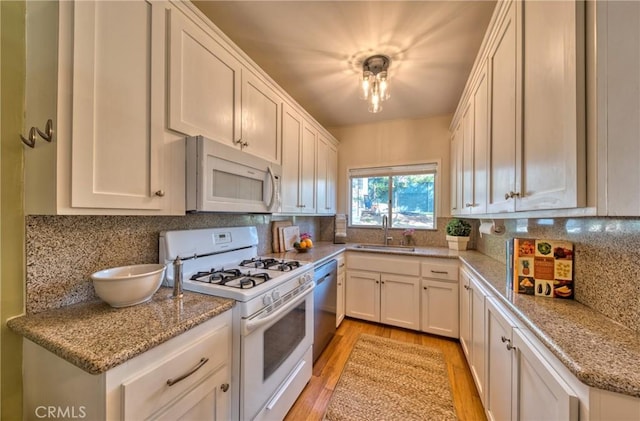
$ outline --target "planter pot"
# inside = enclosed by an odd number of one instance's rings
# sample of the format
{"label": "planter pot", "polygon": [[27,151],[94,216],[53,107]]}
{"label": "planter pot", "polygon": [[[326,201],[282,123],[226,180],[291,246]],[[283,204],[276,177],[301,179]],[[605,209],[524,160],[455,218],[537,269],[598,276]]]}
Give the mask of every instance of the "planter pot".
{"label": "planter pot", "polygon": [[454,250],[458,250],[458,251],[467,249],[467,244],[470,238],[470,237],[453,236],[447,235],[446,238],[448,242],[449,248],[449,249]]}

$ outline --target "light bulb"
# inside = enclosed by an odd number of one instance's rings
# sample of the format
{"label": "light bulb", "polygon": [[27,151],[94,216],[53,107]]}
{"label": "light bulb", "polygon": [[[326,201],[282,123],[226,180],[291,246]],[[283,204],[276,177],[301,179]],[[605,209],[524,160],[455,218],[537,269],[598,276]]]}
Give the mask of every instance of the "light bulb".
{"label": "light bulb", "polygon": [[371,79],[372,73],[369,71],[364,71],[363,74],[360,84],[361,91],[360,92],[360,98],[366,101],[369,97],[371,85]]}

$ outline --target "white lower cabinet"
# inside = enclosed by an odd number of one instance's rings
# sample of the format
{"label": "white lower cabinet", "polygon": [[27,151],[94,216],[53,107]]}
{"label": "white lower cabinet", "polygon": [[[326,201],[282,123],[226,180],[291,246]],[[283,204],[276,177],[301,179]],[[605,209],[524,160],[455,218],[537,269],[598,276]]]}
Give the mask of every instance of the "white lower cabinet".
{"label": "white lower cabinet", "polygon": [[485,362],[486,350],[485,311],[485,300],[489,293],[481,286],[480,282],[476,279],[465,269],[460,269],[460,282],[462,286],[460,293],[460,340],[464,351],[475,383],[481,400],[485,406],[486,372]]}
{"label": "white lower cabinet", "polygon": [[222,314],[174,338],[103,373],[95,375],[88,373],[29,340],[24,339],[23,371],[24,393],[24,419],[42,419],[42,407],[66,408],[72,418],[84,418],[93,420],[142,419],[193,419],[226,420],[230,418],[231,398],[230,386],[231,330],[231,310]]}
{"label": "white lower cabinet", "polygon": [[346,269],[345,254],[343,253],[337,257],[337,264],[338,268],[337,273],[337,292],[336,315],[336,328],[340,325],[345,316],[346,306],[345,308],[346,288]]}
{"label": "white lower cabinet", "polygon": [[424,259],[421,264],[421,331],[454,338],[459,338],[459,316],[458,307],[459,303],[458,272],[458,265],[457,260],[449,259]]}
{"label": "white lower cabinet", "polygon": [[415,330],[419,330],[420,324],[420,280],[419,276],[420,266],[419,259],[411,257],[386,255],[375,253],[354,253],[350,252],[347,256],[346,305],[346,315],[352,317]]}
{"label": "white lower cabinet", "polygon": [[519,328],[514,316],[500,306],[494,298],[487,298],[487,368],[488,378],[486,392],[485,409],[489,420],[568,420],[578,420],[579,410],[579,400],[572,389],[541,355],[528,338],[524,328]]}

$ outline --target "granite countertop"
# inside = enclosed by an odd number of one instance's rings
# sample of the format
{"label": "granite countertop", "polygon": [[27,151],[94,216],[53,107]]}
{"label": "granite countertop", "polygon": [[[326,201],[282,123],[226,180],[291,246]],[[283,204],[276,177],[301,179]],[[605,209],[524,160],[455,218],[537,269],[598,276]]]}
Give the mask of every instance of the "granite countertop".
{"label": "granite countertop", "polygon": [[390,249],[373,249],[357,248],[358,244],[351,243],[343,244],[334,244],[330,242],[316,242],[313,248],[305,252],[299,252],[295,250],[282,253],[274,253],[270,255],[279,258],[293,259],[303,261],[308,261],[314,263],[320,263],[340,253],[348,250],[352,251],[401,255],[424,257],[433,257],[458,259],[461,252],[442,247],[415,247],[413,251],[390,247]]}
{"label": "granite countertop", "polygon": [[574,300],[553,299],[520,294],[516,294],[506,288],[506,265],[476,251],[454,251],[446,248],[430,247],[416,247],[414,252],[377,250],[356,248],[354,244],[316,243],[313,249],[305,253],[290,252],[273,255],[282,258],[289,258],[319,263],[347,250],[352,251],[379,253],[387,253],[427,257],[456,258],[469,265],[475,274],[485,283],[491,295],[497,298],[520,319],[523,325],[531,331],[581,382],[592,387],[636,397],[640,397],[640,371],[636,367],[640,357],[640,335],[594,310]]}
{"label": "granite countertop", "polygon": [[7,323],[9,328],[91,374],[100,374],[232,308],[236,301],[185,291],[182,299],[177,301],[171,298],[172,289],[162,287],[149,302],[124,308],[113,308],[101,300],[92,301],[11,319]]}
{"label": "granite countertop", "polygon": [[522,322],[580,381],[589,386],[640,398],[640,370],[637,365],[640,360],[640,335],[590,308],[574,300],[553,299],[513,293],[506,286],[506,265],[478,252],[469,251],[461,253],[460,258],[489,286],[490,294],[501,300]]}

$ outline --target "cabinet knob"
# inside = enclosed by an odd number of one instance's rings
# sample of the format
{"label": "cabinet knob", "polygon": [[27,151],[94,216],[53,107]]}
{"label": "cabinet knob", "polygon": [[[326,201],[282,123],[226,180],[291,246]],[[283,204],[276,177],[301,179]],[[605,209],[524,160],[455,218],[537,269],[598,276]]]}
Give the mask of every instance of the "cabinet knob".
{"label": "cabinet knob", "polygon": [[223,383],[220,387],[223,392],[227,392],[229,388],[229,384],[227,383]]}
{"label": "cabinet knob", "polygon": [[378,282],[380,281],[376,281],[376,284],[380,283]]}
{"label": "cabinet knob", "polygon": [[163,197],[165,196],[165,192],[163,190],[159,190],[154,193],[156,197],[157,196],[159,197]]}
{"label": "cabinet knob", "polygon": [[511,198],[517,197],[519,198],[521,193],[517,192],[510,191],[510,192],[505,194],[505,200],[507,200]]}
{"label": "cabinet knob", "polygon": [[426,290],[429,288],[425,286],[424,285],[423,289]]}

